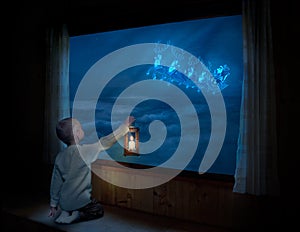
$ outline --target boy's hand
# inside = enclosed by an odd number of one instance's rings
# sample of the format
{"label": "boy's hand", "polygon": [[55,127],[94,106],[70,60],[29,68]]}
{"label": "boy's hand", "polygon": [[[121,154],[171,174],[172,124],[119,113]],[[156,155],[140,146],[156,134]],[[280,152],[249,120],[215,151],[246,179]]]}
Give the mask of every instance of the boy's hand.
{"label": "boy's hand", "polygon": [[49,212],[48,217],[54,217],[57,211],[57,208],[55,207],[50,207],[50,211]]}
{"label": "boy's hand", "polygon": [[125,121],[125,125],[130,126],[135,120],[136,119],[132,116],[128,116]]}

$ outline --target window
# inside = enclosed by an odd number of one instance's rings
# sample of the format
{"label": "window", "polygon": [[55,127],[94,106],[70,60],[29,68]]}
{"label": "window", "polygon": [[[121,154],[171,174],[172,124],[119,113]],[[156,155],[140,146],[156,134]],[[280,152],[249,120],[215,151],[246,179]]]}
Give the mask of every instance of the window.
{"label": "window", "polygon": [[[206,160],[206,172],[219,174],[234,175],[235,171],[237,143],[238,138],[243,72],[242,15],[237,15],[185,21],[113,31],[96,33],[70,37],[70,92],[71,112],[79,116],[86,134],[85,142],[93,142],[95,136],[100,137],[109,133],[129,114],[135,116],[136,120],[134,126],[139,129],[139,156],[124,155],[123,140],[106,151],[110,158],[119,162],[150,166],[160,166],[171,168],[182,168],[187,171],[198,172],[201,165]],[[171,164],[167,162],[177,153]],[[103,155],[99,153],[99,159],[103,159]]]}

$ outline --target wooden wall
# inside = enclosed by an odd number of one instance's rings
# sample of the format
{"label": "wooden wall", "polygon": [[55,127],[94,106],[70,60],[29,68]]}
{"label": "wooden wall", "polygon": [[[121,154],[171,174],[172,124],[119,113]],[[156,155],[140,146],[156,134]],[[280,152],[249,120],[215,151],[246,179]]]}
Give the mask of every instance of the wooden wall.
{"label": "wooden wall", "polygon": [[[123,175],[124,171],[112,165],[108,165],[98,160],[92,165],[93,174],[92,178],[93,188],[93,196],[104,204],[127,208],[157,215],[161,215],[204,224],[233,229],[255,229],[258,227],[274,227],[279,220],[273,220],[279,217],[280,213],[278,207],[280,203],[278,199],[262,198],[255,197],[248,195],[233,193],[233,182],[229,180],[215,180],[199,177],[187,177],[180,175],[169,181],[161,185],[155,187],[144,189],[130,189],[117,186],[103,180],[100,175],[110,179],[122,178],[123,182],[131,181],[135,180],[134,176],[126,179]],[[158,178],[154,176],[152,177],[145,173],[145,178]]]}

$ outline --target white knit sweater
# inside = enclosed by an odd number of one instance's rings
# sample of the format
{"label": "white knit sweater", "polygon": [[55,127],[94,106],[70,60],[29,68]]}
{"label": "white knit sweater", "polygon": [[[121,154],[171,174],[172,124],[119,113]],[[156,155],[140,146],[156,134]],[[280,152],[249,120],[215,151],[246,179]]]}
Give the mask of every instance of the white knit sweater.
{"label": "white knit sweater", "polygon": [[69,211],[75,210],[80,208],[91,202],[91,193],[92,189],[91,182],[91,163],[97,159],[100,152],[109,148],[129,131],[128,126],[122,125],[112,133],[103,137],[97,142],[92,144],[78,145],[73,145],[69,146],[58,154],[55,161],[50,188],[50,205],[55,207],[59,205],[62,210]]}

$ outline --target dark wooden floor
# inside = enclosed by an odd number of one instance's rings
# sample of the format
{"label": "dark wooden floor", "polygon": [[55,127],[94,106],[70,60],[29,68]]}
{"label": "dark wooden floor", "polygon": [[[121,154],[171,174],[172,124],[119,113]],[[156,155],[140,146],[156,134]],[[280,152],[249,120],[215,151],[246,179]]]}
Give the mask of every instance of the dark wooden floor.
{"label": "dark wooden floor", "polygon": [[47,216],[48,214],[49,207],[47,198],[43,196],[30,196],[24,197],[24,195],[22,200],[9,203],[9,201],[4,202],[2,209],[2,232],[26,231],[35,232],[58,232],[62,231],[79,232],[94,232],[98,231],[113,232],[117,231],[136,232],[157,232],[161,231],[168,232],[181,232],[185,231],[194,232],[229,232],[231,231],[224,228],[217,228],[209,226],[186,221],[182,221],[177,219],[153,215],[146,213],[108,205],[104,205],[105,211],[104,217],[96,220],[86,222],[82,222],[70,225],[60,225],[55,223],[52,219]]}

